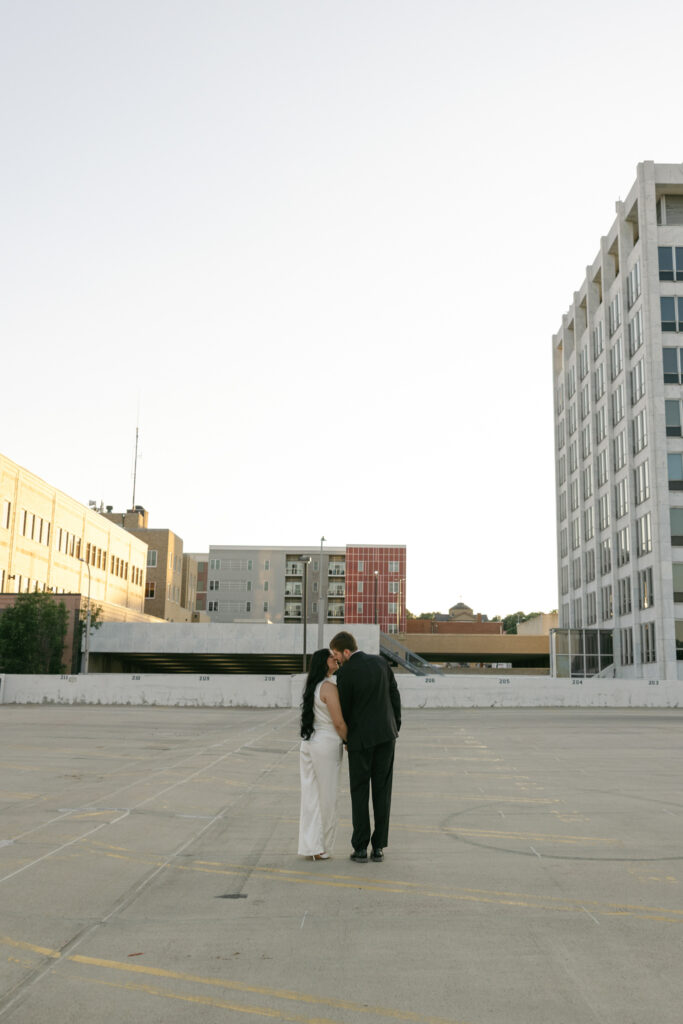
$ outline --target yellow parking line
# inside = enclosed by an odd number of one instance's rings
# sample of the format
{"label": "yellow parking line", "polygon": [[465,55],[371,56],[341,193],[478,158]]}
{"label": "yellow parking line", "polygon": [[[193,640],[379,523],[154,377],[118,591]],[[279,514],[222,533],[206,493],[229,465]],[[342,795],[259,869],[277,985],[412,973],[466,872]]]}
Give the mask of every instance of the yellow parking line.
{"label": "yellow parking line", "polygon": [[[344,1000],[314,996],[306,993],[250,985],[225,979],[206,977],[138,964],[130,964],[103,959],[74,955],[67,958],[71,962],[112,970],[178,981],[182,981],[288,1001],[367,1014],[415,1024],[458,1024],[454,1021],[429,1015],[424,1015],[383,1007],[359,1004]],[[327,1019],[305,1017],[285,1014],[281,1011],[262,1007],[247,1007],[236,1004],[229,1004],[202,996],[187,996],[141,985],[127,983],[121,987],[145,991],[157,995],[254,1014],[309,1024],[335,1024]],[[117,984],[101,980],[101,984]]]}

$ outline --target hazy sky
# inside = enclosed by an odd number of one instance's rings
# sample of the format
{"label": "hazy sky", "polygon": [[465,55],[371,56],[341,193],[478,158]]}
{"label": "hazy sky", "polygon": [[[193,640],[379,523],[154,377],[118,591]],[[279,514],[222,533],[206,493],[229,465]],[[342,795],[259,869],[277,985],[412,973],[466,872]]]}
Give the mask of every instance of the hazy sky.
{"label": "hazy sky", "polygon": [[78,499],[129,507],[137,410],[141,436],[136,500],[150,511],[150,525],[170,528],[183,537],[186,550],[208,550],[209,544],[285,544],[406,543],[408,550],[407,602],[411,611],[445,610],[459,599],[489,615],[557,606],[551,360],[551,338],[615,217],[614,204],[633,184],[637,162],[682,160],[679,91],[683,5],[675,0],[571,4],[429,0],[0,0],[0,181],[2,409],[0,451]]}

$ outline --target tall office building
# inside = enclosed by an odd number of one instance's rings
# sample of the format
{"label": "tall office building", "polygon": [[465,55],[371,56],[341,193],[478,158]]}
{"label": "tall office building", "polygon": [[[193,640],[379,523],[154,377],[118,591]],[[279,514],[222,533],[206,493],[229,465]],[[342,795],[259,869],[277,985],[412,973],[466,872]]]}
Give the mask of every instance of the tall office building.
{"label": "tall office building", "polygon": [[682,432],[683,368],[683,165],[638,164],[637,178],[626,199],[616,204],[617,219],[600,243],[600,250],[553,339],[553,363],[560,629],[557,654],[574,675],[594,675],[613,662],[615,676],[660,679],[683,678],[683,436]]}

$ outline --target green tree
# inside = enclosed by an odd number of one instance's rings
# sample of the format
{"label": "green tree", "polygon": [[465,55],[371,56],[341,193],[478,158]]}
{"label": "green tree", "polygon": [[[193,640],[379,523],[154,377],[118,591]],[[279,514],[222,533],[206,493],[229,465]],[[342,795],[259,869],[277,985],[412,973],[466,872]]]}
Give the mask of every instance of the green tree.
{"label": "green tree", "polygon": [[5,673],[28,674],[57,674],[64,671],[62,657],[68,622],[68,612],[64,601],[57,602],[50,594],[36,591],[32,593],[19,594],[13,606],[7,608],[0,616],[0,667]]}

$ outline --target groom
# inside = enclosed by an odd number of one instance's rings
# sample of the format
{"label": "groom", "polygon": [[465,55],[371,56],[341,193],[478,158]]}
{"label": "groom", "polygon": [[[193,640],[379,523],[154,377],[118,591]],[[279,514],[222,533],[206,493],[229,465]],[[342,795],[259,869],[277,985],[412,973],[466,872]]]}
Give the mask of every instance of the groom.
{"label": "groom", "polygon": [[[330,648],[340,667],[337,676],[339,697],[343,716],[348,728],[347,744],[353,827],[351,860],[366,864],[368,842],[372,845],[371,860],[383,861],[383,848],[387,846],[391,799],[395,741],[401,726],[401,709],[399,692],[393,672],[381,656],[370,655],[358,650],[354,637],[349,632],[340,632],[331,641]],[[374,815],[374,830],[371,835],[369,807],[370,788]]]}

